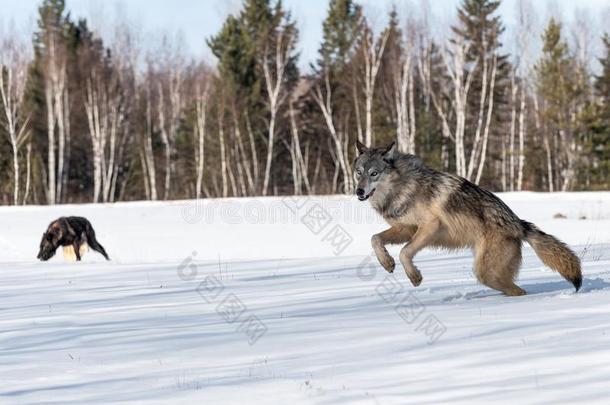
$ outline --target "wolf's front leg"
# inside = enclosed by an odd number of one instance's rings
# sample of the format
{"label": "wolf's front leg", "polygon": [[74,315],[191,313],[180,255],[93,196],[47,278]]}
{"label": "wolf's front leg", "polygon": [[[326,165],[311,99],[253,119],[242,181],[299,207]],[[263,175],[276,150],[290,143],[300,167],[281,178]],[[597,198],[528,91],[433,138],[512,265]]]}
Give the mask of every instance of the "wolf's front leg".
{"label": "wolf's front leg", "polygon": [[408,242],[415,233],[417,228],[415,227],[398,227],[394,226],[380,233],[373,235],[371,242],[373,249],[381,265],[390,273],[392,273],[395,267],[395,262],[385,247],[386,244],[395,244]]}
{"label": "wolf's front leg", "polygon": [[408,277],[414,286],[418,286],[422,283],[423,278],[420,272],[413,263],[413,258],[416,254],[418,252],[436,239],[438,231],[440,227],[440,222],[437,218],[419,227],[413,236],[409,244],[403,247],[400,253],[400,260]]}
{"label": "wolf's front leg", "polygon": [[80,248],[80,243],[77,241],[73,242],[73,246],[72,244],[75,253],[76,259],[77,261],[81,261]]}

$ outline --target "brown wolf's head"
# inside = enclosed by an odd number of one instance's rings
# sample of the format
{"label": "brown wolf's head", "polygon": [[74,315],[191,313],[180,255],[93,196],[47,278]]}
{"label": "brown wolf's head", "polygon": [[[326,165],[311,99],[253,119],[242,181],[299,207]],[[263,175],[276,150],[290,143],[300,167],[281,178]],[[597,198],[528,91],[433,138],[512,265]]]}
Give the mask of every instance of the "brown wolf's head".
{"label": "brown wolf's head", "polygon": [[53,257],[57,249],[60,245],[61,240],[63,235],[61,228],[57,222],[51,224],[47,230],[42,236],[40,244],[39,252],[37,258],[43,261],[46,261]]}

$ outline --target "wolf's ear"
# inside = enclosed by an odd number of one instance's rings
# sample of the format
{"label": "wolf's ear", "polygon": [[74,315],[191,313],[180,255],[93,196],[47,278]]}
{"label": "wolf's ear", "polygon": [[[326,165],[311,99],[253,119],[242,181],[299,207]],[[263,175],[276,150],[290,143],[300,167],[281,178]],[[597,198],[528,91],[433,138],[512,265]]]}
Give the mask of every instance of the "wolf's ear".
{"label": "wolf's ear", "polygon": [[391,144],[386,147],[383,153],[383,159],[387,161],[393,161],[395,157],[396,153],[396,144],[397,143],[393,142]]}
{"label": "wolf's ear", "polygon": [[359,153],[362,154],[369,150],[368,149],[363,143],[358,140],[356,142],[356,146]]}

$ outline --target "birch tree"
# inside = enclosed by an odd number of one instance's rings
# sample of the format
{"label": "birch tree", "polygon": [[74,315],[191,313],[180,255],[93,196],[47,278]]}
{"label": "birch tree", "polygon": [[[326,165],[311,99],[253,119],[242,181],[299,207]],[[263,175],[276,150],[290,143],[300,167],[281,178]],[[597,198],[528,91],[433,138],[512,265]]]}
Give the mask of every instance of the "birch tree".
{"label": "birch tree", "polygon": [[[467,176],[465,144],[466,117],[468,104],[467,102],[472,82],[474,68],[466,69],[466,54],[470,46],[459,37],[450,42],[449,51],[443,50],[441,54],[447,70],[451,83],[451,91],[445,96],[451,99],[452,111],[447,111],[442,102],[441,98],[443,95],[432,93],[432,100],[436,110],[442,121],[442,126],[444,135],[455,143],[455,153],[456,173],[463,177]],[[453,130],[450,129],[449,114],[455,115],[455,122]],[[479,62],[475,61],[474,65]]]}
{"label": "birch tree", "polygon": [[20,166],[19,151],[30,135],[29,127],[30,116],[25,112],[24,99],[26,88],[27,70],[30,59],[26,53],[24,44],[19,43],[14,33],[9,33],[0,41],[0,100],[4,117],[4,131],[8,137],[11,146],[13,165],[13,203],[17,206],[20,202]]}
{"label": "birch tree", "polygon": [[196,108],[196,120],[195,131],[197,143],[196,164],[196,198],[201,198],[203,187],[203,180],[205,164],[205,145],[206,131],[207,109],[209,94],[209,81],[206,80],[204,84],[200,83],[203,81],[200,77],[195,86]]}
{"label": "birch tree", "polygon": [[143,89],[141,89],[145,105],[145,111],[144,116],[145,120],[145,124],[142,129],[142,153],[142,157],[144,176],[146,183],[146,187],[148,190],[148,198],[151,200],[158,200],[156,167],[152,141],[154,129],[153,113],[153,91],[152,87],[153,73],[149,62],[149,65],[147,76],[142,84]]}
{"label": "birch tree", "polygon": [[334,156],[337,162],[336,166],[339,170],[343,180],[343,192],[348,195],[352,189],[352,184],[349,165],[348,146],[348,138],[344,132],[337,129],[334,115],[332,98],[333,98],[329,72],[326,70],[323,77],[323,82],[317,84],[313,90],[313,97],[323,116],[326,127],[332,140],[333,146]]}
{"label": "birch tree", "polygon": [[364,84],[365,106],[365,121],[364,142],[367,147],[370,147],[373,141],[373,130],[372,125],[373,103],[375,90],[375,86],[383,55],[388,38],[388,34],[386,31],[380,39],[379,44],[375,42],[372,30],[365,21],[364,26],[363,35],[362,50],[364,65]]}
{"label": "birch tree", "polygon": [[412,26],[408,26],[406,30],[405,40],[404,41],[405,45],[401,57],[396,63],[393,72],[394,93],[395,107],[397,115],[396,119],[397,145],[401,152],[415,154],[415,134],[416,124],[415,119],[414,82],[414,48],[415,34]]}
{"label": "birch tree", "polygon": [[157,116],[162,142],[164,147],[165,165],[165,177],[163,199],[170,199],[170,190],[173,167],[172,155],[175,147],[175,142],[177,135],[184,103],[184,74],[185,66],[180,39],[176,42],[170,41],[169,37],[165,36],[162,42],[162,56],[160,62],[160,66],[157,73],[158,78],[157,85],[158,98],[157,109]]}
{"label": "birch tree", "polygon": [[468,44],[468,50],[465,55],[465,61],[473,76],[471,92],[466,103],[473,107],[467,114],[466,121],[467,128],[465,146],[471,150],[467,155],[466,178],[477,182],[481,180],[487,156],[488,144],[491,140],[499,139],[504,144],[503,118],[508,106],[502,94],[506,94],[510,73],[510,65],[508,61],[508,55],[501,54],[500,42],[499,38],[505,29],[497,12],[501,2],[497,0],[463,0],[458,9],[458,23],[452,29],[456,37]]}
{"label": "birch tree", "polygon": [[66,80],[67,72],[67,51],[64,34],[64,30],[67,23],[63,16],[64,2],[58,0],[45,3],[40,9],[40,22],[41,30],[38,41],[39,47],[38,51],[42,57],[45,105],[47,117],[46,122],[48,143],[47,152],[47,202],[52,205],[62,200],[62,188],[66,182],[65,161],[66,150],[69,145],[69,98]]}
{"label": "birch tree", "polygon": [[267,195],[269,187],[273,158],[278,113],[287,96],[287,68],[291,62],[291,54],[294,48],[294,34],[290,27],[283,27],[277,32],[276,37],[272,39],[273,44],[265,44],[263,51],[262,64],[268,100],[269,118],[267,144],[267,153],[262,193],[263,196]]}
{"label": "birch tree", "polygon": [[[515,76],[518,76],[519,82],[514,83],[516,89],[512,91],[514,95],[519,92],[518,140],[519,146],[517,164],[517,175],[516,184],[513,188],[513,183],[511,180],[511,190],[515,189],[520,192],[523,187],[523,175],[525,163],[525,155],[526,125],[527,112],[526,95],[531,88],[532,84],[529,79],[531,67],[530,44],[530,38],[533,34],[534,18],[534,11],[530,0],[520,0],[518,4],[518,27],[516,41],[516,61],[513,69],[514,75],[513,77],[516,82]],[[511,161],[510,165],[511,179],[514,179],[514,158],[513,160],[514,152],[513,142],[511,139]],[[517,101],[513,95],[513,102],[515,106]]]}
{"label": "birch tree", "polygon": [[92,145],[93,163],[94,169],[93,202],[108,202],[113,200],[113,191],[115,187],[120,161],[118,157],[122,139],[125,134],[125,115],[124,98],[118,72],[112,65],[112,61],[108,58],[103,56],[104,50],[99,40],[89,44],[85,54],[81,54],[81,59],[88,60],[83,69],[86,73],[84,86],[85,91],[84,106]]}

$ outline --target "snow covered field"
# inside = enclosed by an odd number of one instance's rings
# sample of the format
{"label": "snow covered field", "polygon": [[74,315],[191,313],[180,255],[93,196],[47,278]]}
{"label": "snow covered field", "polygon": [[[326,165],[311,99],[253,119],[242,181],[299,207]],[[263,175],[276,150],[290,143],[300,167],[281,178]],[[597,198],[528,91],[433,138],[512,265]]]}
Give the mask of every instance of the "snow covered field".
{"label": "snow covered field", "polygon": [[[35,403],[291,404],[295,403],[340,404],[511,403],[608,403],[610,395],[610,193],[512,193],[499,195],[521,216],[569,243],[583,259],[585,281],[577,295],[566,281],[543,266],[527,244],[519,283],[529,295],[511,299],[478,284],[473,277],[471,252],[444,253],[425,250],[415,260],[425,279],[419,288],[412,287],[399,267],[391,277],[371,258],[370,235],[386,227],[366,204],[347,197],[237,199],[162,203],[129,203],[43,207],[0,207],[0,404]],[[89,252],[81,263],[64,263],[60,253],[46,264],[35,260],[40,237],[50,221],[63,214],[89,217],[112,260],[107,262],[95,252]]]}

